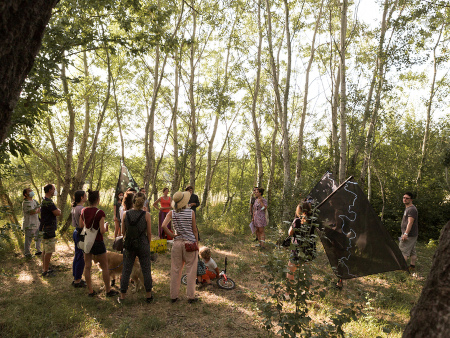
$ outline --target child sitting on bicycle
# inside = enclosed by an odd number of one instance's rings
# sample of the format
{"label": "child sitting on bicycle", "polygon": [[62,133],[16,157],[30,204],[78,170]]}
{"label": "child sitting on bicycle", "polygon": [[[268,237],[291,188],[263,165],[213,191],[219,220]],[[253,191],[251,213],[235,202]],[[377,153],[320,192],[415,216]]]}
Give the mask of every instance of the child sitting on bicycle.
{"label": "child sitting on bicycle", "polygon": [[206,272],[204,275],[198,276],[198,282],[200,283],[211,284],[211,279],[213,279],[218,278],[220,273],[218,267],[216,263],[211,257],[211,250],[207,247],[202,247],[199,252],[200,257],[205,264],[206,266]]}

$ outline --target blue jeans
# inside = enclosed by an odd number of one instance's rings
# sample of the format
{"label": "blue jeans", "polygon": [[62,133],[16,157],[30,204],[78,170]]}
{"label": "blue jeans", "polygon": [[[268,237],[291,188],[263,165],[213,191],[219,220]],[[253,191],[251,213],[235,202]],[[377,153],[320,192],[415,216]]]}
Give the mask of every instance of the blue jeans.
{"label": "blue jeans", "polygon": [[76,280],[81,279],[84,269],[85,266],[84,255],[83,251],[77,247],[77,245],[80,239],[78,233],[79,232],[75,229],[73,233],[73,238],[75,245],[75,253],[73,261],[73,274],[74,280]]}

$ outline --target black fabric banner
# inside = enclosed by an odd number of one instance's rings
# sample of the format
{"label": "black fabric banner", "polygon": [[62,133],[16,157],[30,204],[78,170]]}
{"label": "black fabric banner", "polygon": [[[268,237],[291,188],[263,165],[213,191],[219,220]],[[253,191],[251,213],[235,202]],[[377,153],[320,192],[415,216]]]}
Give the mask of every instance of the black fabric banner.
{"label": "black fabric banner", "polygon": [[117,201],[117,196],[119,192],[121,192],[125,193],[125,191],[129,188],[133,188],[137,190],[135,191],[139,191],[139,187],[133,178],[131,174],[125,164],[122,161],[121,165],[118,181],[114,198],[114,202],[116,205]]}
{"label": "black fabric banner", "polygon": [[325,198],[329,196],[332,192],[336,190],[338,186],[330,172],[326,172],[323,176],[320,181],[316,184],[309,194],[308,199],[312,199],[318,203],[322,202]]}
{"label": "black fabric banner", "polygon": [[[385,228],[360,187],[355,180],[351,179],[344,184],[318,208],[319,235],[332,268],[334,272],[339,278],[348,279],[395,270],[407,270],[407,265],[399,248]],[[332,177],[326,174],[322,179],[324,180],[316,192],[312,191],[312,196],[322,196],[322,192],[328,191],[334,187]]]}

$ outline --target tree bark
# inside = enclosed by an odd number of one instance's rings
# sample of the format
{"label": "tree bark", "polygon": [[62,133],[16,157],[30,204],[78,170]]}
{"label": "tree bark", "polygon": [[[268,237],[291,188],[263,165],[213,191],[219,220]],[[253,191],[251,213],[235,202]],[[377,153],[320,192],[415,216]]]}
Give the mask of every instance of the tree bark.
{"label": "tree bark", "polygon": [[433,49],[433,77],[431,85],[430,93],[429,98],[427,102],[427,112],[426,125],[423,140],[421,152],[421,157],[418,169],[418,173],[416,179],[416,191],[418,192],[420,191],[419,187],[421,182],[423,168],[426,160],[426,154],[429,136],[431,120],[431,110],[433,103],[433,99],[436,92],[435,87],[436,81],[437,69],[436,50],[440,42],[444,26],[444,22],[441,27],[437,41]]}
{"label": "tree bark", "polygon": [[258,98],[260,86],[261,62],[262,35],[261,20],[261,16],[260,12],[261,8],[261,0],[258,0],[258,10],[257,8],[258,16],[258,41],[257,62],[256,77],[254,89],[252,99],[252,106],[251,111],[253,128],[255,136],[255,153],[257,164],[257,180],[256,185],[261,187],[264,172],[263,171],[262,156],[261,151],[260,132],[256,116],[256,109]]}
{"label": "tree bark", "polygon": [[172,130],[173,140],[173,153],[174,171],[173,175],[171,191],[171,195],[178,191],[180,184],[180,173],[179,158],[178,151],[179,153],[178,144],[178,136],[177,119],[177,115],[179,95],[179,89],[180,85],[179,81],[179,64],[178,51],[176,51],[175,56],[175,76],[174,103],[172,112],[173,116],[173,126]]}
{"label": "tree bark", "polygon": [[419,338],[424,337],[448,337],[450,322],[450,317],[449,313],[450,305],[450,220],[442,229],[438,247],[434,255],[431,269],[424,287],[417,303],[411,312],[411,318],[402,336],[406,338],[413,337]]}
{"label": "tree bark", "polygon": [[50,19],[53,9],[60,0],[3,0],[0,5],[0,79],[3,79],[0,83],[0,145],[4,141],[11,123],[11,117],[14,109],[18,101],[20,93],[22,89],[22,85],[33,66],[35,58],[40,48],[45,29]]}
{"label": "tree bark", "polygon": [[296,192],[299,188],[301,179],[302,165],[303,147],[304,129],[306,117],[308,102],[309,82],[309,78],[310,72],[314,58],[315,52],[315,41],[317,33],[319,27],[322,14],[323,0],[322,0],[320,6],[319,13],[316,22],[312,40],[311,45],[311,52],[310,56],[306,70],[305,77],[305,81],[302,112],[300,125],[299,130],[299,135],[297,148],[297,152],[296,171],[294,185]]}
{"label": "tree bark", "polygon": [[[193,26],[192,35],[191,37],[192,41],[190,53],[190,66],[189,89],[190,114],[191,143],[189,148],[190,154],[190,165],[189,176],[190,180],[189,183],[195,190],[196,172],[197,139],[197,117],[195,104],[194,91],[195,69],[195,64],[194,60],[195,56],[196,42],[195,43],[197,24],[197,13],[194,9],[192,12]],[[194,6],[194,0],[192,0],[191,3],[192,9]]]}
{"label": "tree bark", "polygon": [[346,44],[347,16],[348,0],[343,0],[341,10],[340,56],[340,125],[340,150],[339,173],[339,182],[341,183],[345,181],[346,177],[347,151],[346,117],[346,104],[347,100],[346,93],[346,68],[345,64]]}

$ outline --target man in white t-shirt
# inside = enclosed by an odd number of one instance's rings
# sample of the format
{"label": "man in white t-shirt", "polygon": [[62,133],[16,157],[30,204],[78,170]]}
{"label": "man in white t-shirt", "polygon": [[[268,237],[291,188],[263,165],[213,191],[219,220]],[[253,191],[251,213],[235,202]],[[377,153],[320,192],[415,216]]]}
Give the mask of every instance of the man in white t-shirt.
{"label": "man in white t-shirt", "polygon": [[24,249],[24,253],[25,257],[29,258],[32,256],[30,252],[30,248],[33,237],[35,240],[36,251],[35,255],[41,255],[41,240],[39,236],[39,227],[40,223],[38,214],[40,213],[40,207],[38,202],[33,199],[35,193],[29,188],[23,190],[24,201],[22,205],[23,217],[23,230],[25,234]]}

